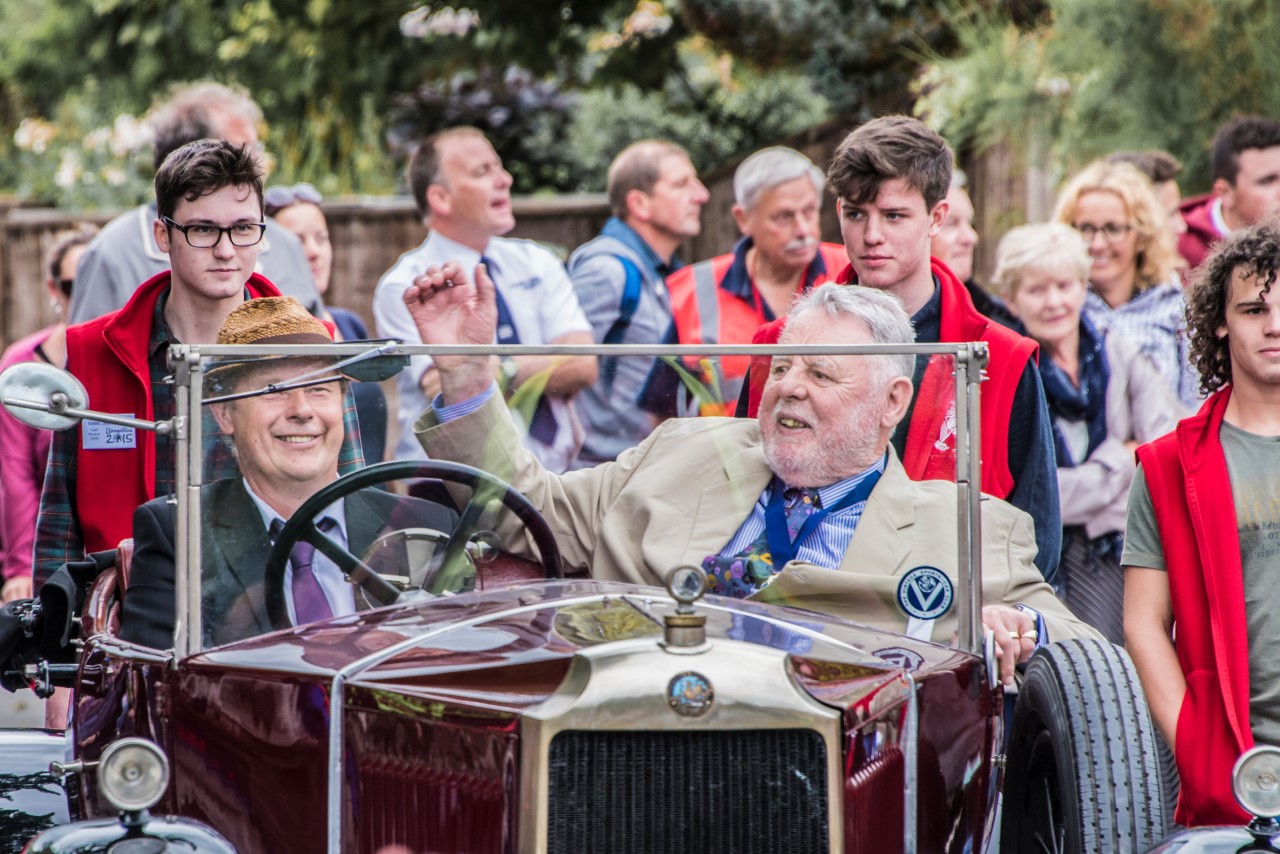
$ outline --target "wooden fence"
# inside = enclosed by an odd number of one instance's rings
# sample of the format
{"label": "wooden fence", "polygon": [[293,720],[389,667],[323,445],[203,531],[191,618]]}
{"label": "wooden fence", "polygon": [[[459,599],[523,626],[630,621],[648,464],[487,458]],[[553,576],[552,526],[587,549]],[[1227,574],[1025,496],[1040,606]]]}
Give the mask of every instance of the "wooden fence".
{"label": "wooden fence", "polygon": [[[371,304],[377,281],[404,251],[418,245],[427,233],[411,200],[406,197],[340,200],[324,205],[334,249],[333,283],[325,301],[358,312],[372,328]],[[79,222],[105,223],[112,214],[98,214],[80,217],[59,210],[16,208],[0,214],[0,342],[4,345],[55,320],[43,287],[42,257],[54,234]],[[518,225],[512,236],[537,240],[566,252],[597,235],[608,215],[608,205],[602,194],[575,196],[520,198],[513,202]]]}
{"label": "wooden fence", "polygon": [[[372,329],[371,302],[378,279],[404,251],[421,243],[426,231],[408,197],[345,199],[324,204],[334,248],[333,283],[326,302],[351,309],[364,317]],[[42,257],[52,235],[80,221],[105,223],[112,214],[78,216],[57,210],[16,207],[7,209],[0,203],[0,345],[4,345],[55,320],[42,286]],[[1046,191],[1027,172],[1009,146],[996,146],[981,157],[964,160],[977,214],[977,231],[984,236],[978,247],[975,269],[981,282],[992,269],[998,236],[1023,221],[1044,219]],[[572,196],[516,198],[514,204],[517,225],[511,236],[539,240],[565,254],[596,235],[610,213],[603,193]],[[731,212],[733,201],[732,178],[740,161],[729,162],[703,176],[711,197],[704,211],[702,234],[683,245],[679,253],[687,260],[700,260],[727,252],[739,236]],[[837,119],[782,142],[801,151],[825,170],[837,145],[850,128],[846,122]],[[822,239],[839,242],[840,234],[833,199],[828,195],[822,207]]]}

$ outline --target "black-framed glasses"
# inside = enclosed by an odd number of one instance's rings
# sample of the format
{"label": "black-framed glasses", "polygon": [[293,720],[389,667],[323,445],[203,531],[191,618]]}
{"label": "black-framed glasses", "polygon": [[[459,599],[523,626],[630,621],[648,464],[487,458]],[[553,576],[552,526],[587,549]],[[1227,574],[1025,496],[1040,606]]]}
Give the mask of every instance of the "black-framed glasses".
{"label": "black-framed glasses", "polygon": [[58,279],[57,284],[62,294],[66,297],[71,297],[74,284],[74,278],[67,278],[63,279]]}
{"label": "black-framed glasses", "polygon": [[262,240],[266,226],[265,222],[247,222],[237,223],[229,227],[222,227],[210,224],[181,225],[163,214],[161,219],[166,225],[183,233],[189,245],[195,248],[211,248],[217,245],[225,233],[232,245],[240,248],[254,246]]}
{"label": "black-framed glasses", "polygon": [[1131,224],[1107,223],[1105,225],[1097,226],[1090,224],[1076,224],[1072,226],[1077,230],[1087,243],[1092,241],[1097,234],[1102,234],[1105,240],[1112,243],[1119,241],[1134,228]]}
{"label": "black-framed glasses", "polygon": [[267,189],[264,194],[264,205],[270,215],[279,210],[300,202],[320,205],[323,199],[319,191],[312,185],[308,183],[299,183],[292,186],[276,185]]}

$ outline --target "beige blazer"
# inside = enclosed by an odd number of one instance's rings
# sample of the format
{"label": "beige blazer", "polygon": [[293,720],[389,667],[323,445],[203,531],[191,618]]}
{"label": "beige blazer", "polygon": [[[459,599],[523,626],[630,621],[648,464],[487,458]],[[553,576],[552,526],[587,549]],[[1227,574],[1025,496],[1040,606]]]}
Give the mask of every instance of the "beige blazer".
{"label": "beige blazer", "polygon": [[[441,426],[429,410],[414,427],[429,457],[468,464],[497,475],[525,494],[547,519],[563,553],[567,569],[585,571],[595,578],[658,586],[675,567],[700,564],[707,555],[718,553],[735,533],[773,476],[763,455],[756,421],[731,418],[673,419],[663,423],[644,443],[623,453],[617,461],[556,476],[544,470],[522,446],[505,409],[495,395],[480,411]],[[839,569],[833,570],[798,561],[790,563],[753,599],[811,609],[895,632],[905,632],[908,617],[897,606],[897,588],[904,574],[921,565],[941,569],[956,583],[956,486],[946,482],[911,482],[891,450],[888,466],[873,492]],[[1036,551],[1031,517],[1004,502],[984,495],[982,519],[984,603],[1026,604],[1043,614],[1051,639],[1098,635],[1061,604],[1033,564]],[[932,640],[946,643],[956,634],[957,623],[954,605],[933,624]],[[533,553],[516,522],[498,530],[515,552]]]}

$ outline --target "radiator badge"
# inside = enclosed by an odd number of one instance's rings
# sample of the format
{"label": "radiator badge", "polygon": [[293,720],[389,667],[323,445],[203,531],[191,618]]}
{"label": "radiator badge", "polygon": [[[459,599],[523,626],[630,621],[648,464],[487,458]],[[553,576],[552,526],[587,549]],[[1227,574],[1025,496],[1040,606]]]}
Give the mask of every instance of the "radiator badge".
{"label": "radiator badge", "polygon": [[667,701],[671,708],[679,715],[690,717],[700,716],[709,710],[714,700],[714,691],[708,680],[700,674],[691,671],[679,674],[672,678],[667,688]]}

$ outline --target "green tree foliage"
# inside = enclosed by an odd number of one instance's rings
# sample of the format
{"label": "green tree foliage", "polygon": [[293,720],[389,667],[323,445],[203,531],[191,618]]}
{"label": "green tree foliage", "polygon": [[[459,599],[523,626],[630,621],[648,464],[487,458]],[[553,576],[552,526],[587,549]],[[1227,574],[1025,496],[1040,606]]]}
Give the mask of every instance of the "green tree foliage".
{"label": "green tree foliage", "polygon": [[[126,204],[147,191],[128,162],[101,162],[83,147],[90,134],[140,116],[175,83],[207,78],[245,86],[261,104],[269,121],[268,150],[276,157],[275,181],[311,180],[327,192],[385,192],[398,180],[387,149],[400,156],[410,138],[448,124],[472,121],[493,135],[504,158],[515,167],[518,190],[597,189],[615,143],[665,133],[687,144],[701,165],[742,153],[839,110],[853,119],[910,105],[906,84],[917,68],[911,53],[950,39],[943,0],[441,0],[21,0],[0,0],[0,187],[76,205]],[[41,150],[21,146],[15,136],[40,139]],[[77,155],[80,181],[67,185]]]}
{"label": "green tree foliage", "polygon": [[1122,5],[1093,0],[1049,0],[1047,17],[1035,26],[1021,27],[1002,14],[972,14],[956,22],[960,50],[950,58],[937,58],[925,80],[921,110],[954,142],[984,146],[1001,139],[1043,138],[1059,174],[1091,159],[1123,148],[1164,148],[1187,164],[1181,182],[1190,189],[1206,189],[1209,183],[1208,144],[1217,126],[1234,114],[1251,113],[1280,116],[1280,70],[1271,47],[1280,35],[1280,7],[1267,0],[1130,0]]}
{"label": "green tree foliage", "polygon": [[710,80],[707,73],[671,80],[663,91],[647,91],[630,84],[587,91],[574,115],[569,154],[581,171],[586,187],[603,188],[606,170],[614,154],[630,143],[642,138],[657,137],[672,140],[687,149],[699,171],[710,169],[738,155],[771,144],[799,130],[819,123],[828,115],[829,105],[799,72],[787,71],[763,74],[739,71],[733,86],[723,86]]}

